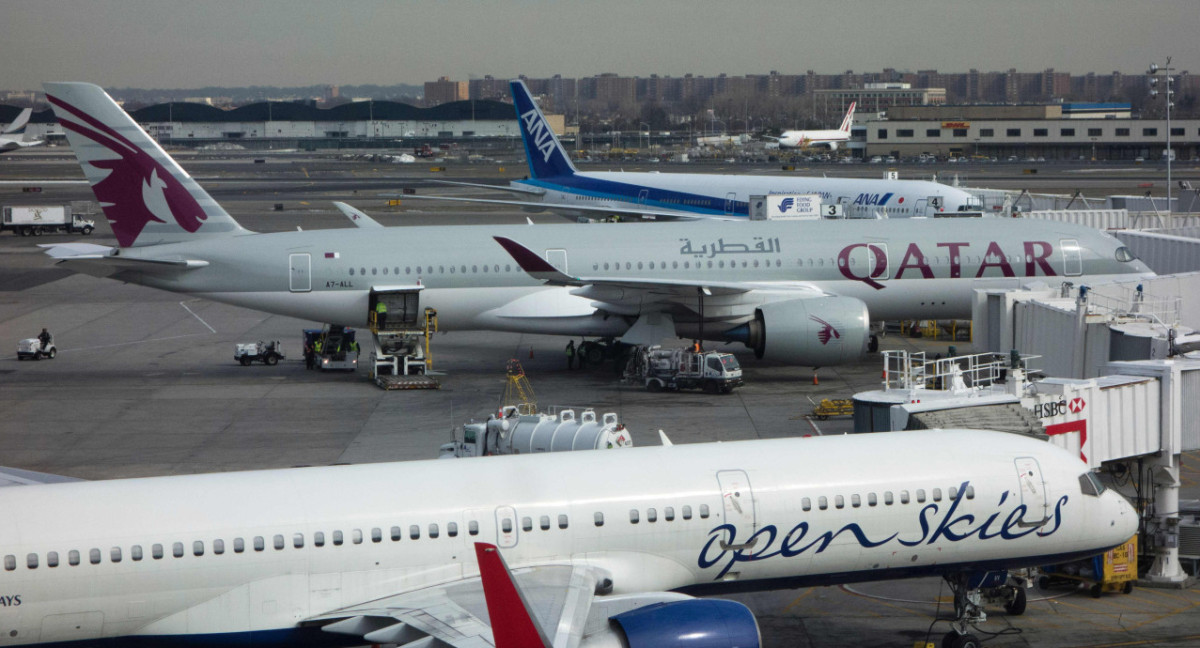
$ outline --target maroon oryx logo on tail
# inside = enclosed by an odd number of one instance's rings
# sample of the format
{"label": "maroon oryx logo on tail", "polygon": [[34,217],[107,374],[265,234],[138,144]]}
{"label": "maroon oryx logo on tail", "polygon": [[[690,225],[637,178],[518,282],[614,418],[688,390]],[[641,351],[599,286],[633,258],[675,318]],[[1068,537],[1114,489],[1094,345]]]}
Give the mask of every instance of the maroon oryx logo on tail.
{"label": "maroon oryx logo on tail", "polygon": [[147,224],[154,222],[166,223],[168,218],[173,218],[178,225],[189,233],[197,231],[207,216],[194,198],[170,172],[147,153],[119,133],[78,109],[52,96],[47,96],[48,101],[78,118],[82,123],[59,119],[63,128],[78,133],[117,154],[119,158],[89,162],[96,168],[110,170],[109,174],[93,186],[93,190],[111,224],[120,247],[127,247],[133,244]]}
{"label": "maroon oryx logo on tail", "polygon": [[840,339],[840,332],[829,323],[818,317],[810,315],[810,319],[822,325],[822,328],[818,331],[817,336],[822,345],[827,345],[831,339]]}

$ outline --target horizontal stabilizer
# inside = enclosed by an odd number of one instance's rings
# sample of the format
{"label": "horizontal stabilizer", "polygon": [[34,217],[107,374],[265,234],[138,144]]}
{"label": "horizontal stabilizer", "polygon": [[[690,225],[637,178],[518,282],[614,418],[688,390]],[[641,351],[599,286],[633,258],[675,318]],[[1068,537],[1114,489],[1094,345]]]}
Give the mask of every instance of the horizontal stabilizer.
{"label": "horizontal stabilizer", "polygon": [[540,196],[546,193],[545,189],[529,187],[523,187],[511,185],[497,185],[456,181],[434,179],[429,182],[455,186],[466,186],[525,195],[535,195]]}
{"label": "horizontal stabilizer", "polygon": [[170,273],[197,269],[208,266],[210,262],[203,260],[178,258],[172,259],[161,259],[124,256],[117,254],[115,248],[83,243],[73,243],[45,246],[48,255],[59,260],[57,264],[78,273],[99,277],[111,277],[121,272],[133,271],[143,273]]}
{"label": "horizontal stabilizer", "polygon": [[0,467],[0,487],[42,484],[61,483],[84,481],[79,479],[65,476],[50,474],[5,467]]}
{"label": "horizontal stabilizer", "polygon": [[744,218],[736,217],[707,216],[683,211],[648,209],[644,207],[594,206],[547,202],[441,196],[415,195],[404,195],[405,199],[460,202],[501,205],[514,207],[531,208],[542,211],[577,213],[590,213],[602,218],[617,215],[648,220],[664,221],[677,220],[696,220],[700,219],[717,220],[745,220]]}

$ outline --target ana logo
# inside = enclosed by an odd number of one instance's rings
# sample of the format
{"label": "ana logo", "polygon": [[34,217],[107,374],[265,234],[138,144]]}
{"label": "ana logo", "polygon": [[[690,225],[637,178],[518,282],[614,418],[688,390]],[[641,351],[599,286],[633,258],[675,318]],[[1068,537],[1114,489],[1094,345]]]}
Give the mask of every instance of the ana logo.
{"label": "ana logo", "polygon": [[860,193],[854,201],[854,205],[873,206],[884,206],[893,195],[893,193],[878,194],[866,193]]}
{"label": "ana logo", "polygon": [[77,133],[112,151],[118,157],[90,161],[92,167],[111,171],[108,175],[93,185],[93,190],[111,223],[113,231],[122,247],[131,245],[148,223],[153,222],[165,223],[172,218],[186,232],[196,232],[207,217],[198,203],[176,178],[148,153],[112,128],[80,110],[52,96],[47,96],[50,103],[75,116],[80,122],[59,119],[63,128]]}
{"label": "ana logo", "polygon": [[795,202],[793,198],[786,198],[780,201],[780,212],[785,213],[790,210],[793,206]]}
{"label": "ana logo", "polygon": [[1073,399],[1069,402],[1068,409],[1073,413],[1078,413],[1082,412],[1085,407],[1086,403],[1082,398],[1078,397]]}
{"label": "ana logo", "polygon": [[831,339],[840,339],[840,333],[829,323],[815,316],[810,316],[810,319],[822,325],[822,328],[818,331],[817,336],[822,345],[827,345]]}
{"label": "ana logo", "polygon": [[548,163],[555,148],[553,134],[545,121],[540,118],[536,109],[532,109],[521,115],[528,137],[528,143],[542,153],[544,162]]}

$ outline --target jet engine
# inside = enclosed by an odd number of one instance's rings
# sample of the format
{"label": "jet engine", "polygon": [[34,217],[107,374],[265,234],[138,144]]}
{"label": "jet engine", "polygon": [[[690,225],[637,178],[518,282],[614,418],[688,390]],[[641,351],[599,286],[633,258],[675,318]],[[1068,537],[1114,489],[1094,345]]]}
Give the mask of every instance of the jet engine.
{"label": "jet engine", "polygon": [[657,648],[663,646],[686,646],[690,648],[758,648],[761,644],[761,637],[756,619],[747,607],[738,602],[716,599],[691,599],[648,605],[610,617],[612,630],[585,638],[581,646],[585,648]]}
{"label": "jet engine", "polygon": [[820,297],[766,303],[756,309],[754,320],[725,332],[726,341],[741,342],[755,351],[756,357],[809,366],[829,366],[847,363],[859,359],[866,351],[870,333],[868,309],[862,300],[849,297]]}
{"label": "jet engine", "polygon": [[838,148],[838,143],[834,141],[832,141],[827,143],[828,147],[831,152],[836,151]]}

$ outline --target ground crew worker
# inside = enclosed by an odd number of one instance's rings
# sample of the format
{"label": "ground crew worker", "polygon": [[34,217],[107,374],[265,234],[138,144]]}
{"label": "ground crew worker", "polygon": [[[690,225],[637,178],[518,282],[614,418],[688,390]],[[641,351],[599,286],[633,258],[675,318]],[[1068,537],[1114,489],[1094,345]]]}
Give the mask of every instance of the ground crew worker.
{"label": "ground crew worker", "polygon": [[576,352],[575,345],[573,340],[569,340],[565,348],[565,354],[566,352],[568,370],[574,369],[574,363]]}
{"label": "ground crew worker", "polygon": [[702,352],[701,351],[701,346],[700,341],[697,339],[693,341],[693,352],[698,353]]}
{"label": "ground crew worker", "polygon": [[306,340],[304,346],[304,356],[306,368],[310,370],[314,368],[315,364],[315,353],[313,345],[310,341]]}
{"label": "ground crew worker", "polygon": [[314,349],[316,354],[320,356],[323,352],[323,336],[318,337],[314,343]]}
{"label": "ground crew worker", "polygon": [[587,356],[584,350],[586,340],[581,340],[581,341],[577,348],[577,353],[578,365],[581,370],[586,369]]}
{"label": "ground crew worker", "polygon": [[46,350],[52,339],[51,335],[45,327],[44,327],[41,332],[37,337],[41,344],[41,350],[44,351]]}
{"label": "ground crew worker", "polygon": [[386,329],[387,309],[387,304],[381,300],[377,302],[375,310],[376,314],[376,325],[377,329]]}
{"label": "ground crew worker", "polygon": [[356,357],[360,354],[360,350],[357,341],[351,341],[349,345],[349,350],[355,353]]}

